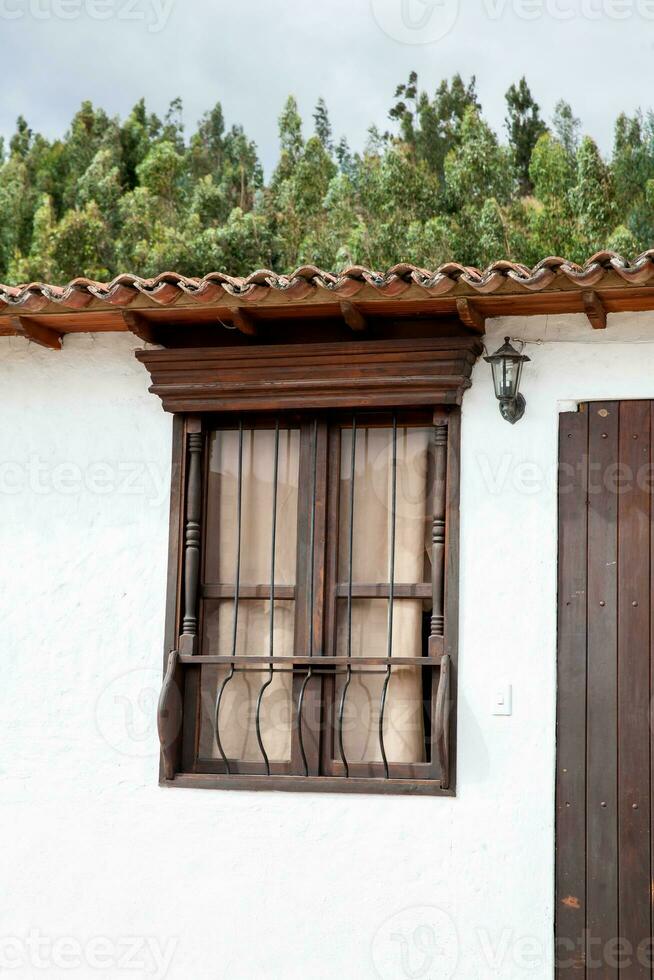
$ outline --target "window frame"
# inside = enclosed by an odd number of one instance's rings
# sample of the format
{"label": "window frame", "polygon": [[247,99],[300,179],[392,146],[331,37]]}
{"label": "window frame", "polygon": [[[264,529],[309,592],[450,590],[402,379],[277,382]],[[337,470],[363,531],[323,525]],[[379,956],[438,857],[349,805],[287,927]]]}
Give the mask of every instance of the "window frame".
{"label": "window frame", "polygon": [[[438,745],[432,744],[432,756],[445,752],[449,774],[445,781],[434,777],[434,759],[430,776],[383,777],[377,774],[344,774],[342,764],[327,748],[328,739],[323,737],[321,758],[312,758],[310,775],[207,772],[205,763],[198,772],[197,751],[199,725],[201,666],[188,663],[188,657],[198,657],[197,643],[186,644],[181,632],[188,571],[185,563],[188,546],[188,503],[191,462],[190,443],[200,435],[202,439],[201,493],[202,507],[200,522],[204,535],[205,519],[208,439],[204,433],[220,427],[219,421],[225,414],[177,414],[174,419],[169,563],[165,639],[165,677],[158,712],[159,735],[162,744],[161,785],[221,789],[250,789],[438,795],[456,795],[456,659],[458,635],[458,536],[460,411],[458,406],[428,406],[415,410],[446,427],[446,480],[442,579],[443,605],[443,629],[438,654],[443,657],[440,669],[432,668],[432,726],[437,709],[445,715]],[[322,416],[323,457],[326,466],[336,440],[329,438],[329,419],[351,416],[353,411],[314,409],[310,405],[299,414]],[[325,567],[337,560],[338,525],[331,526],[331,544],[324,513],[322,517]],[[323,607],[328,636],[335,611],[335,595],[326,594]],[[439,708],[436,703],[438,691],[447,698]],[[338,494],[338,481],[333,480],[329,492]],[[431,763],[416,763],[408,769],[429,767]],[[329,689],[333,682],[328,676],[321,686]],[[202,548],[197,560],[201,568],[205,556]],[[381,411],[387,415],[394,409],[387,405]],[[199,595],[200,570],[195,588]],[[362,763],[361,768],[383,765]],[[256,413],[270,419],[271,412]],[[327,733],[333,732],[333,725],[327,724]],[[358,416],[365,414],[365,409],[358,409]],[[403,416],[410,410],[399,408]]]}

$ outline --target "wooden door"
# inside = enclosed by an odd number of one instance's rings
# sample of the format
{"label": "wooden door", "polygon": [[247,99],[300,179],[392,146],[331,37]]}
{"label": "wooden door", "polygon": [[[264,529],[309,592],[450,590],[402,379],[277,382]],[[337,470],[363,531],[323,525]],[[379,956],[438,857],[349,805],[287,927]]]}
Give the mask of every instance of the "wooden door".
{"label": "wooden door", "polygon": [[560,417],[557,767],[556,806],[556,977],[653,980],[652,930],[652,762],[650,712],[652,660],[652,500],[654,480],[652,474],[653,403],[648,401],[593,402]]}

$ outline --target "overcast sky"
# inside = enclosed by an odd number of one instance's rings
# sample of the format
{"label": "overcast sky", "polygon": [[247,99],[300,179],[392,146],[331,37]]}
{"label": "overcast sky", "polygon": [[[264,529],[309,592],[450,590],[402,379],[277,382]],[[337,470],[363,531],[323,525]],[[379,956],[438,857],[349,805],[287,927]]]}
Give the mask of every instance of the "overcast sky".
{"label": "overcast sky", "polygon": [[457,72],[477,75],[479,95],[487,117],[498,131],[503,126],[505,90],[524,73],[547,119],[561,96],[571,102],[585,129],[608,151],[616,113],[647,106],[654,65],[654,0],[367,0],[93,0],[0,0],[4,80],[0,90],[0,129],[8,135],[19,112],[34,126],[51,137],[62,133],[82,99],[89,99],[113,113],[124,115],[141,95],[160,114],[175,95],[183,97],[187,130],[219,99],[229,122],[241,122],[257,144],[268,172],[277,155],[277,118],[286,96],[294,92],[307,122],[319,95],[327,100],[336,136],[343,134],[358,149],[371,122],[384,127],[396,85],[415,68],[422,84],[431,91],[441,78]]}

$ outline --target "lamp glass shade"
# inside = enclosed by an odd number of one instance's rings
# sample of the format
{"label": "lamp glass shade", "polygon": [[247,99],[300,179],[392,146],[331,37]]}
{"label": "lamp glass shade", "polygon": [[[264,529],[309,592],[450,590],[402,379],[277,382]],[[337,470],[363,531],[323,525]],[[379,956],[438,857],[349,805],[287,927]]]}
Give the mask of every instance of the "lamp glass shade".
{"label": "lamp glass shade", "polygon": [[514,399],[519,391],[522,368],[522,361],[517,361],[507,358],[502,358],[492,363],[492,370],[496,397],[500,400],[507,400]]}
{"label": "lamp glass shade", "polygon": [[522,370],[523,364],[530,359],[521,354],[512,346],[507,336],[503,345],[492,355],[485,357],[486,361],[491,364],[496,398],[502,402],[512,401],[516,399],[519,393]]}

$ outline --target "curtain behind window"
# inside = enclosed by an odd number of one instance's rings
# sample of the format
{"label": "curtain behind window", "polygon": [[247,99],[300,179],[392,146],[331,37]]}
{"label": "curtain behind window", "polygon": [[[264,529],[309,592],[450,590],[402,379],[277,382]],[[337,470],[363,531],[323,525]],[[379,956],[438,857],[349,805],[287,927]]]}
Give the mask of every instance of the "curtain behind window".
{"label": "curtain behind window", "polygon": [[[353,584],[389,583],[392,522],[392,429],[370,428],[357,431],[354,496],[354,523],[352,567]],[[430,429],[399,427],[397,434],[397,470],[395,562],[395,584],[414,584],[431,581],[431,503],[429,464]],[[422,678],[419,669],[393,668],[387,696],[384,724],[386,754],[390,763],[425,762]],[[349,762],[382,762],[377,730],[384,675],[356,672],[348,688],[344,724],[344,751]],[[352,657],[386,656],[388,636],[388,600],[382,597],[352,600]],[[395,598],[393,614],[392,656],[421,657],[423,646],[423,600]],[[339,564],[339,581],[347,584],[349,556],[349,515],[352,432],[346,429],[342,435]],[[339,600],[338,655],[347,656],[347,601]]]}
{"label": "curtain behind window", "polygon": [[[240,585],[270,585],[275,431],[258,429],[243,432],[241,552]],[[218,547],[210,550],[217,556],[216,567],[207,567],[207,580],[225,583],[235,583],[237,551],[238,431],[221,431],[212,436],[209,467],[207,533],[217,535]],[[295,585],[296,566],[299,453],[299,430],[281,430],[279,436],[275,585]],[[260,689],[267,678],[268,671],[255,668],[236,673],[225,687],[220,716],[221,741],[227,757],[250,762],[262,761],[255,730],[256,703]],[[261,710],[261,733],[270,761],[290,760],[292,704],[291,700],[292,674],[276,672],[263,700]],[[270,599],[239,600],[236,656],[268,656],[270,652]],[[232,656],[234,612],[233,599],[206,603],[203,653]],[[213,730],[214,705],[217,689],[229,672],[229,668],[203,668],[200,755],[206,758],[220,758]],[[273,656],[293,656],[294,601],[275,601]]]}

